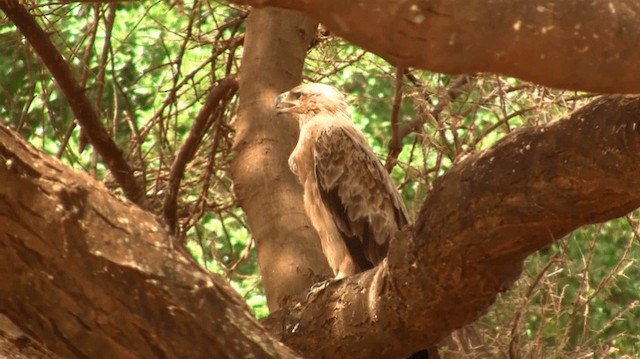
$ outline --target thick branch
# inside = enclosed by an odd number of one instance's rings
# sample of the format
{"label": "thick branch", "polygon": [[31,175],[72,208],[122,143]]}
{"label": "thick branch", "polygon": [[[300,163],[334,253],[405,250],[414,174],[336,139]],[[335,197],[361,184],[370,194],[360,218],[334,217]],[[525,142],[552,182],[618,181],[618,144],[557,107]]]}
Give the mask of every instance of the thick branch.
{"label": "thick branch", "polygon": [[78,121],[96,150],[100,155],[118,183],[127,199],[145,208],[146,199],[144,192],[133,176],[133,171],[125,159],[122,152],[111,138],[100,122],[97,112],[74,77],[68,64],[51,41],[48,34],[42,30],[20,1],[14,0],[0,0],[0,8],[21,32],[40,57],[51,73],[67,99],[72,110]]}
{"label": "thick branch", "polygon": [[640,206],[640,178],[636,175],[640,159],[640,98],[614,97],[599,99],[565,119],[540,128],[531,128],[512,133],[490,150],[467,158],[436,181],[423,206],[416,225],[414,241],[398,240],[392,243],[388,259],[378,268],[333,284],[306,303],[274,313],[268,320],[274,331],[284,328],[283,341],[306,353],[316,353],[321,357],[400,357],[429,344],[433,344],[455,329],[475,320],[485,313],[499,292],[505,291],[519,275],[525,257],[581,226],[618,217]]}
{"label": "thick branch", "polygon": [[298,10],[316,19],[349,41],[381,56],[397,66],[416,67],[436,72],[457,73],[492,72],[509,75],[553,87],[601,92],[640,93],[640,66],[636,66],[640,53],[637,43],[640,38],[640,3],[635,0],[600,0],[587,2],[580,0],[514,1],[510,0],[482,1],[452,0],[448,1],[360,0],[230,0],[233,2],[261,6],[268,5]]}
{"label": "thick branch", "polygon": [[8,129],[0,126],[0,279],[0,310],[30,336],[64,358],[188,358],[295,357],[292,352],[270,336],[251,316],[242,298],[222,280],[201,268],[185,255],[171,250],[171,238],[151,214],[118,200],[102,185],[87,175],[75,173],[57,161],[33,148]]}

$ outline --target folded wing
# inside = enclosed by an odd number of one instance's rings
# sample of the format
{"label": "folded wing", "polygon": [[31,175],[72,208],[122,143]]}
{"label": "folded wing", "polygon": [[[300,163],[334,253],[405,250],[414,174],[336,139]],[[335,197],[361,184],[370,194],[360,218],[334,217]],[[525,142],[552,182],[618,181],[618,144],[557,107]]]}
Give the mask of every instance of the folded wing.
{"label": "folded wing", "polygon": [[390,239],[409,223],[406,208],[394,184],[362,135],[355,126],[331,126],[323,129],[316,140],[314,155],[314,172],[321,198],[332,215],[338,229],[342,234],[352,258],[362,271],[379,263],[386,256]]}

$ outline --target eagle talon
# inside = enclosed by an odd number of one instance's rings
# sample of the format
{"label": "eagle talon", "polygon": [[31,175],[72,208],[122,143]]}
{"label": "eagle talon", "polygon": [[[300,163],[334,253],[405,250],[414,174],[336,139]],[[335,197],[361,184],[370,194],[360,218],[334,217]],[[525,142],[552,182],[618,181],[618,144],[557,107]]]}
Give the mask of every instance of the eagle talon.
{"label": "eagle talon", "polygon": [[342,280],[342,278],[333,278],[331,279],[330,279],[315,283],[309,289],[306,296],[306,301],[308,302],[311,298],[315,298],[321,292],[332,284]]}

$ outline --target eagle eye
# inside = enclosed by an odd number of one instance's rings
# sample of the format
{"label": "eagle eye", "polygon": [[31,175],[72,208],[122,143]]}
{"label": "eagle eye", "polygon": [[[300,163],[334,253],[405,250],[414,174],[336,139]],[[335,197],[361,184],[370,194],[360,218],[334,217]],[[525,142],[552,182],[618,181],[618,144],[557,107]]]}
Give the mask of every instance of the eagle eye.
{"label": "eagle eye", "polygon": [[295,100],[297,100],[301,97],[302,93],[302,92],[298,90],[295,90],[290,92],[290,97]]}

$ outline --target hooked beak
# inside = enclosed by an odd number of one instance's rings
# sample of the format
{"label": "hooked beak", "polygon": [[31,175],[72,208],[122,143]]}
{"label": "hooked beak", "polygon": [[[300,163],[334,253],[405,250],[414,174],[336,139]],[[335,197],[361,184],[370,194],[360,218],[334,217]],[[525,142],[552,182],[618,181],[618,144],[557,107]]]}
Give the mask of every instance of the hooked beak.
{"label": "hooked beak", "polygon": [[277,96],[276,98],[274,107],[277,113],[286,113],[298,106],[298,101],[294,99],[292,100],[289,95],[291,93],[288,91]]}

